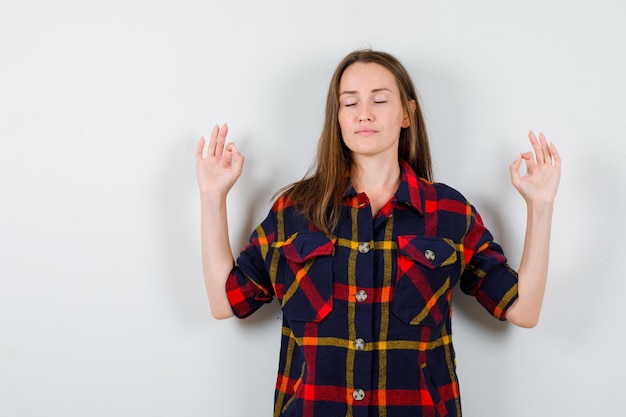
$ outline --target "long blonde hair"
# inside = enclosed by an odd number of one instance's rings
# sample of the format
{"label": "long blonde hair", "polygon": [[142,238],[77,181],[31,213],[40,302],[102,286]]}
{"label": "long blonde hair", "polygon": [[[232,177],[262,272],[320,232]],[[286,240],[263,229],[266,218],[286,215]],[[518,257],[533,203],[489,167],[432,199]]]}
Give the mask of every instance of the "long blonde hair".
{"label": "long blonde hair", "polygon": [[339,85],[344,71],[353,63],[376,63],[388,69],[395,77],[400,93],[402,104],[405,109],[411,109],[410,101],[417,103],[415,112],[407,111],[411,119],[410,127],[401,129],[399,141],[398,158],[407,162],[417,175],[428,180],[432,180],[432,164],[427,133],[416,90],[411,79],[403,65],[393,56],[388,53],[366,49],[354,51],[345,57],[336,69],[330,83],[327,97],[324,126],[318,144],[317,153],[314,164],[303,179],[282,189],[278,194],[286,196],[313,225],[321,231],[330,235],[338,223],[348,174],[352,166],[351,153],[343,141],[338,120],[339,104]]}

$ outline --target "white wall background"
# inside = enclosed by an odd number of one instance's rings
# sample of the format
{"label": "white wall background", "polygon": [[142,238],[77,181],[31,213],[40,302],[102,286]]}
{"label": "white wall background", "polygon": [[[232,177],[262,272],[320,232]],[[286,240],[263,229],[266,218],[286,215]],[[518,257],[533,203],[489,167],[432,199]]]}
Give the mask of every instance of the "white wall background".
{"label": "white wall background", "polygon": [[465,415],[495,417],[620,415],[623,411],[626,285],[623,273],[626,163],[626,61],[624,51],[626,5],[620,1],[376,1],[200,1],[2,1],[0,13],[0,415],[9,417],[70,416],[271,416],[279,342],[279,309],[272,303],[247,321],[214,321],[210,316],[203,285],[199,254],[199,215],[194,168],[194,149],[200,135],[209,135],[213,124],[229,121],[232,138],[247,157],[245,172],[229,198],[233,244],[238,250],[268,209],[272,192],[302,176],[311,162],[320,130],[327,84],[337,62],[351,50],[369,46],[396,54],[409,68],[420,91],[431,136],[437,179],[461,190],[475,204],[515,265],[519,260],[525,220],[524,203],[509,184],[508,166],[517,153],[528,149],[527,130],[541,130],[558,145],[564,161],[563,177],[555,215],[551,272],[541,324],[531,332],[493,321],[472,299],[456,293],[455,339]]}

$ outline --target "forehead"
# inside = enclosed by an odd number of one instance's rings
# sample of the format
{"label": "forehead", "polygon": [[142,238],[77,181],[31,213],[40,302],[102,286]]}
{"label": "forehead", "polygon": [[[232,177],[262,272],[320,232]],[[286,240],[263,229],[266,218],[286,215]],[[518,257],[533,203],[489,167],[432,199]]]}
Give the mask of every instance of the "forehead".
{"label": "forehead", "polygon": [[370,91],[376,89],[388,89],[394,91],[398,91],[397,83],[394,76],[390,70],[379,64],[375,63],[364,63],[358,62],[351,65],[345,69],[341,77],[339,85],[340,93],[347,91]]}

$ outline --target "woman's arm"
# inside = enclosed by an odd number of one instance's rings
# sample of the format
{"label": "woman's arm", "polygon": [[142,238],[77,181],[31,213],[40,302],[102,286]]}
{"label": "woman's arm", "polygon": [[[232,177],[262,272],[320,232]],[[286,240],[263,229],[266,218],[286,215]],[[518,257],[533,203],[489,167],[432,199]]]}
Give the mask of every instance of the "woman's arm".
{"label": "woman's arm", "polygon": [[[561,159],[554,144],[548,144],[544,135],[540,134],[538,140],[532,131],[528,135],[534,151],[521,154],[510,166],[512,183],[527,203],[527,224],[522,256],[518,272],[518,298],[506,312],[507,320],[521,327],[532,328],[538,323],[545,291],[548,267],[552,218],[554,201],[559,185],[561,169]],[[519,171],[523,160],[526,165],[526,173],[523,177]]]}
{"label": "woman's arm", "polygon": [[208,144],[207,155],[203,156],[205,144],[205,139],[201,138],[198,144],[196,155],[196,170],[201,202],[201,250],[204,279],[212,316],[217,319],[222,319],[232,317],[233,313],[226,294],[226,282],[234,264],[229,238],[227,221],[226,198],[228,193],[241,174],[243,165],[244,159],[232,143],[225,145],[225,140],[228,132],[228,128],[225,123],[221,128],[215,125]]}

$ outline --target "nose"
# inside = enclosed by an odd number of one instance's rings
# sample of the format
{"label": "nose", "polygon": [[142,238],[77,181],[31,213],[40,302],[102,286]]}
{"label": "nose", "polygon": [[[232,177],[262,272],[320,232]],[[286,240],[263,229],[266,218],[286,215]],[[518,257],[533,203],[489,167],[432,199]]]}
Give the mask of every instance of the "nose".
{"label": "nose", "polygon": [[361,121],[373,121],[374,119],[373,113],[372,113],[369,105],[365,103],[363,103],[360,107],[358,115],[358,120]]}

